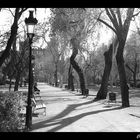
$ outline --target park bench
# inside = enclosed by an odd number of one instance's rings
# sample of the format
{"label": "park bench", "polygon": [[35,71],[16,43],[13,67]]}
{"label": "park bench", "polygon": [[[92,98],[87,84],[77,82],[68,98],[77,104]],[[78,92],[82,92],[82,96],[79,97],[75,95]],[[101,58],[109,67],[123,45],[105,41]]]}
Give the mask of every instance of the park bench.
{"label": "park bench", "polygon": [[43,101],[40,95],[37,95],[35,93],[32,99],[32,110],[33,108],[32,112],[34,113],[36,110],[43,109],[46,116],[46,105]]}
{"label": "park bench", "polygon": [[[31,97],[32,105],[32,113],[35,113],[36,110],[43,109],[44,112],[42,113],[45,113],[45,117],[46,115],[46,105],[43,101],[40,95],[34,94],[32,99]],[[22,103],[20,110],[20,115],[23,121],[24,118],[25,120],[26,113],[27,99],[27,94],[25,97],[25,94],[22,98],[21,103],[22,101],[21,105]]]}

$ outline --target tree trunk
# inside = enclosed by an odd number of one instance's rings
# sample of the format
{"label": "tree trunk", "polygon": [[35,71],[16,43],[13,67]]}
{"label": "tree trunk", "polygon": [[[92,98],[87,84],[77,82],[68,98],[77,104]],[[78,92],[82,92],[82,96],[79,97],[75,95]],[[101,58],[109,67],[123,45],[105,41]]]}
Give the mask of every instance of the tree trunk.
{"label": "tree trunk", "polygon": [[76,38],[72,38],[71,41],[72,47],[73,45],[73,50],[72,54],[70,58],[70,62],[73,67],[78,74],[80,83],[80,88],[83,96],[85,93],[85,89],[86,89],[85,85],[85,81],[83,72],[81,68],[79,67],[78,63],[74,60],[76,56],[78,53],[79,42],[78,41]]}
{"label": "tree trunk", "polygon": [[14,22],[11,28],[11,34],[9,39],[8,40],[6,48],[2,54],[0,58],[0,68],[1,66],[5,60],[9,55],[11,53],[9,53],[11,49],[11,47],[13,43],[15,38],[16,38],[18,27],[18,19],[20,19],[16,17],[18,17],[19,9],[21,8],[16,8]]}
{"label": "tree trunk", "polygon": [[58,83],[57,70],[57,64],[55,64],[55,68],[54,77],[55,82],[54,80],[55,84],[55,87],[58,87]]}
{"label": "tree trunk", "polygon": [[112,55],[113,45],[111,44],[108,50],[108,52],[107,50],[104,54],[105,60],[105,66],[103,75],[100,89],[99,90],[95,99],[98,100],[102,99],[106,99],[108,90],[108,86],[109,76],[111,71],[112,63]]}
{"label": "tree trunk", "polygon": [[127,84],[126,75],[124,64],[123,51],[125,43],[125,41],[123,40],[121,40],[120,39],[118,48],[116,58],[118,69],[120,81],[121,94],[122,102],[122,107],[127,107],[131,106],[129,104],[129,89]]}
{"label": "tree trunk", "polygon": [[71,64],[70,63],[68,74],[68,89],[72,89],[70,90],[74,91],[74,81],[73,83],[74,78],[72,73],[73,69]]}
{"label": "tree trunk", "polygon": [[70,79],[70,87],[71,91],[74,91],[75,90],[74,85],[74,77],[72,73],[71,72]]}
{"label": "tree trunk", "polygon": [[16,76],[15,86],[14,87],[14,91],[18,91],[18,89],[20,78],[20,73],[18,72]]}
{"label": "tree trunk", "polygon": [[137,85],[136,77],[137,73],[137,62],[135,60],[134,72],[133,77],[134,83],[134,87],[138,86]]}
{"label": "tree trunk", "polygon": [[125,64],[126,68],[129,68],[127,69],[131,71],[129,72],[132,72],[133,77],[133,81],[134,85],[132,86],[136,87],[137,83],[136,78],[137,71],[137,67],[135,63],[134,70],[130,68],[128,64]]}
{"label": "tree trunk", "polygon": [[60,88],[64,87],[63,86],[63,75],[64,74],[60,75]]}
{"label": "tree trunk", "polygon": [[133,74],[134,87],[138,86],[137,85],[136,77],[136,73]]}
{"label": "tree trunk", "polygon": [[71,82],[70,78],[71,74],[70,75],[71,71],[71,64],[70,64],[68,72],[68,88],[69,90],[71,86]]}

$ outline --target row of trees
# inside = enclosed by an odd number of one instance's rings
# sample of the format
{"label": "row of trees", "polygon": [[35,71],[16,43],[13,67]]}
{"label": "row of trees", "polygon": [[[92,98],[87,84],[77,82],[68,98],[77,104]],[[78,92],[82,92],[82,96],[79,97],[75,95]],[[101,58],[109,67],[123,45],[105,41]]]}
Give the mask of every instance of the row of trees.
{"label": "row of trees", "polygon": [[[17,51],[17,40],[20,39],[20,35],[20,33],[18,29],[19,25],[22,21],[21,22],[21,17],[23,14],[27,9],[28,8],[17,8],[13,9],[7,8],[2,8],[1,11],[2,13],[4,10],[8,10],[10,12],[13,19],[13,24],[12,22],[10,30],[6,31],[6,33],[1,34],[1,49],[2,49],[0,57],[0,66],[3,72],[3,76],[2,81],[4,81],[6,76],[8,76],[10,80],[10,81],[14,78],[16,79],[15,83],[15,87],[14,90],[18,90],[18,87],[21,76],[25,74],[25,72],[28,68],[28,64],[27,66],[28,61],[28,57],[27,51],[28,49],[27,44],[27,40],[22,41],[20,40],[19,43],[20,48],[22,48],[20,52]],[[10,85],[9,89],[11,87]]]}
{"label": "row of trees", "polygon": [[[11,83],[12,79],[15,79],[15,84],[14,91],[17,91],[18,89],[19,84],[24,80],[21,79],[25,79],[28,80],[28,67],[29,61],[28,63],[29,57],[28,59],[29,54],[28,39],[26,36],[26,33],[24,19],[25,19],[24,15],[28,10],[28,8],[2,8],[0,12],[8,11],[11,14],[10,19],[11,19],[10,23],[7,27],[7,29],[4,33],[4,31],[0,31],[3,33],[0,36],[1,44],[0,42],[1,48],[0,63],[0,67],[2,75],[0,81],[4,84],[8,76],[9,82],[10,83],[9,90],[11,87]],[[36,41],[39,39],[36,35],[34,39]],[[8,26],[12,26],[10,27],[8,27]]]}
{"label": "row of trees", "polygon": [[[70,57],[70,68],[72,65],[72,67],[77,73],[79,77],[80,87],[83,95],[84,93],[85,95],[85,88],[86,90],[85,81],[83,70],[79,65],[75,59],[78,54],[78,50],[79,52],[85,45],[85,41],[87,41],[88,32],[87,25],[90,27],[90,25],[88,21],[90,19],[90,22],[95,23],[94,21],[98,21],[102,23],[111,29],[115,34],[115,38],[112,42],[108,49],[104,53],[104,58],[105,62],[104,73],[103,73],[101,86],[99,90],[95,99],[99,100],[101,99],[105,99],[107,96],[107,92],[108,92],[107,88],[110,74],[112,66],[112,61],[114,64],[114,60],[116,60],[119,77],[122,101],[122,107],[128,107],[129,105],[129,94],[126,75],[125,69],[124,58],[124,49],[130,25],[132,18],[133,18],[139,14],[139,9],[134,13],[135,8],[127,8],[123,9],[119,8],[110,8],[100,9],[95,11],[95,9],[75,8],[68,8],[70,9],[64,8],[58,8],[60,9],[55,8],[57,9],[52,9],[52,11],[54,15],[52,22],[52,27],[53,37],[54,37],[59,34],[57,33],[62,33],[64,37],[65,36],[66,36],[72,48],[72,53]],[[88,16],[87,18],[87,14],[92,13],[93,18],[92,21]],[[93,24],[92,28],[94,31],[96,29],[94,25]],[[108,17],[108,22],[104,17],[106,16],[107,19]],[[71,75],[70,73],[69,76]]]}
{"label": "row of trees", "polygon": [[[43,39],[43,43],[46,43],[46,47],[43,51],[43,55],[38,57],[36,61],[39,67],[38,68],[36,64],[36,69],[37,77],[41,72],[45,75],[47,82],[51,83],[55,83],[55,86],[58,86],[59,81],[61,86],[66,82],[68,82],[68,88],[74,90],[74,83],[76,83],[80,88],[83,95],[84,95],[87,88],[87,84],[91,83],[100,83],[101,85],[96,97],[97,100],[104,99],[107,97],[108,89],[108,82],[112,76],[112,85],[114,82],[114,67],[117,68],[116,75],[120,82],[121,95],[122,99],[122,107],[129,107],[129,92],[127,84],[128,81],[131,77],[128,78],[128,72],[133,75],[134,85],[136,85],[136,77],[138,76],[139,64],[138,58],[139,58],[138,52],[135,46],[137,46],[136,44],[132,44],[134,36],[134,33],[127,42],[127,40],[130,24],[133,19],[139,15],[139,9],[135,8],[50,8],[51,12],[51,16],[49,21],[43,21],[43,23],[38,23],[36,31],[36,35],[35,40]],[[4,34],[2,37],[5,44],[5,48],[0,57],[0,65],[3,69],[5,75],[9,72],[9,76],[16,78],[16,83],[15,90],[18,90],[18,86],[19,80],[27,71],[28,67],[28,46],[28,40],[20,41],[20,46],[24,46],[24,51],[22,48],[20,52],[16,52],[16,43],[18,36],[18,28],[19,20],[21,16],[28,8],[15,8],[13,14],[14,18],[13,23],[11,27],[11,31],[8,33],[9,37],[7,38],[6,44],[4,40]],[[113,31],[114,35],[114,39],[113,36],[110,41],[110,45],[103,45],[99,46],[100,33],[103,26]],[[50,35],[50,41],[46,41],[46,35],[49,31]],[[10,68],[12,68],[13,72],[14,73],[10,73],[11,72]],[[35,50],[39,51],[39,48]],[[7,71],[4,70],[7,67]],[[43,45],[41,43],[40,47]]]}

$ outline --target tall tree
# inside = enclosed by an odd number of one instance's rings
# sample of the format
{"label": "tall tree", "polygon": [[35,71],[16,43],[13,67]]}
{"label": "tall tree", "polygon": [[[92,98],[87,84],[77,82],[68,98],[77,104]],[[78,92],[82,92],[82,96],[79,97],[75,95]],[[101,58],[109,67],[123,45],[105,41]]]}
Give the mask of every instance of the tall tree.
{"label": "tall tree", "polygon": [[105,21],[103,20],[99,17],[98,20],[103,23],[107,26],[114,31],[117,37],[118,43],[119,43],[117,51],[116,58],[118,69],[120,81],[122,103],[122,107],[128,107],[130,106],[129,101],[129,94],[128,87],[126,79],[126,74],[124,64],[124,60],[123,56],[124,48],[128,33],[130,25],[130,23],[133,17],[137,15],[139,12],[135,14],[134,13],[134,9],[136,8],[105,8],[106,15],[107,15],[109,19],[113,26],[113,27]]}
{"label": "tall tree", "polygon": [[81,89],[84,93],[85,89],[85,81],[81,81],[85,79],[84,78],[83,72],[79,65],[78,64],[75,60],[76,55],[77,56],[79,48],[80,48],[80,42],[81,44],[80,38],[82,34],[81,34],[84,27],[83,20],[84,19],[81,19],[83,12],[83,10],[79,8],[55,8],[57,9],[52,9],[53,12],[55,16],[54,16],[52,24],[53,29],[52,30],[55,35],[58,31],[64,34],[65,37],[66,35],[67,41],[71,43],[72,49],[72,54],[70,60],[70,62],[73,67],[78,74],[79,75],[79,79],[81,84]]}
{"label": "tall tree", "polygon": [[18,22],[20,18],[23,13],[23,12],[27,10],[27,8],[15,8],[14,20],[12,26],[11,27],[11,31],[10,36],[7,42],[6,48],[5,49],[0,57],[0,67],[1,67],[6,58],[10,55],[11,46],[12,46],[16,37],[18,28]]}
{"label": "tall tree", "polygon": [[74,82],[73,69],[71,64],[69,65],[68,76],[68,89],[72,89],[70,90],[74,91]]}
{"label": "tall tree", "polygon": [[105,66],[103,75],[102,79],[101,86],[96,96],[95,100],[104,99],[106,99],[108,90],[107,88],[108,86],[109,76],[111,71],[112,63],[112,58],[113,44],[112,44],[108,47],[110,48],[106,51],[105,51],[104,55],[105,61]]}
{"label": "tall tree", "polygon": [[65,46],[60,43],[62,40],[61,36],[60,36],[57,34],[53,36],[52,37],[50,40],[50,42],[48,42],[48,48],[52,56],[52,60],[54,64],[55,69],[54,74],[54,79],[55,85],[57,88],[58,84],[58,73],[59,67],[58,69],[60,61],[60,60],[63,56],[63,54],[65,50]]}
{"label": "tall tree", "polygon": [[130,80],[132,81],[133,79],[133,84],[131,81],[131,85],[134,87],[136,87],[137,83],[137,76],[139,73],[139,69],[140,63],[139,65],[140,51],[139,44],[140,44],[139,40],[140,38],[139,36],[136,32],[132,34],[131,35],[128,40],[125,47],[125,56],[124,54],[125,61],[125,65],[127,69],[125,69],[130,71],[126,71],[127,73],[126,72],[128,79],[127,77],[128,82]]}
{"label": "tall tree", "polygon": [[73,49],[72,54],[70,58],[70,62],[73,67],[77,73],[79,77],[80,84],[80,88],[83,96],[85,93],[85,88],[86,90],[85,83],[84,75],[83,71],[75,60],[76,57],[78,53],[78,47],[80,42],[75,38],[73,38],[71,39],[71,43],[73,47]]}

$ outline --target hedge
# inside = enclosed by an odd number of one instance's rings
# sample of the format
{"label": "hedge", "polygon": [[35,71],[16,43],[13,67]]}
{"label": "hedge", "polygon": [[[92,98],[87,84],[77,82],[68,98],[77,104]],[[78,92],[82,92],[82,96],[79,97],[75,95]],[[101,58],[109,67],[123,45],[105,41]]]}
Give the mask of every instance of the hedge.
{"label": "hedge", "polygon": [[17,132],[22,130],[18,129],[22,127],[22,124],[21,119],[19,114],[20,108],[20,104],[21,94],[18,93],[20,92],[0,92],[0,132]]}

